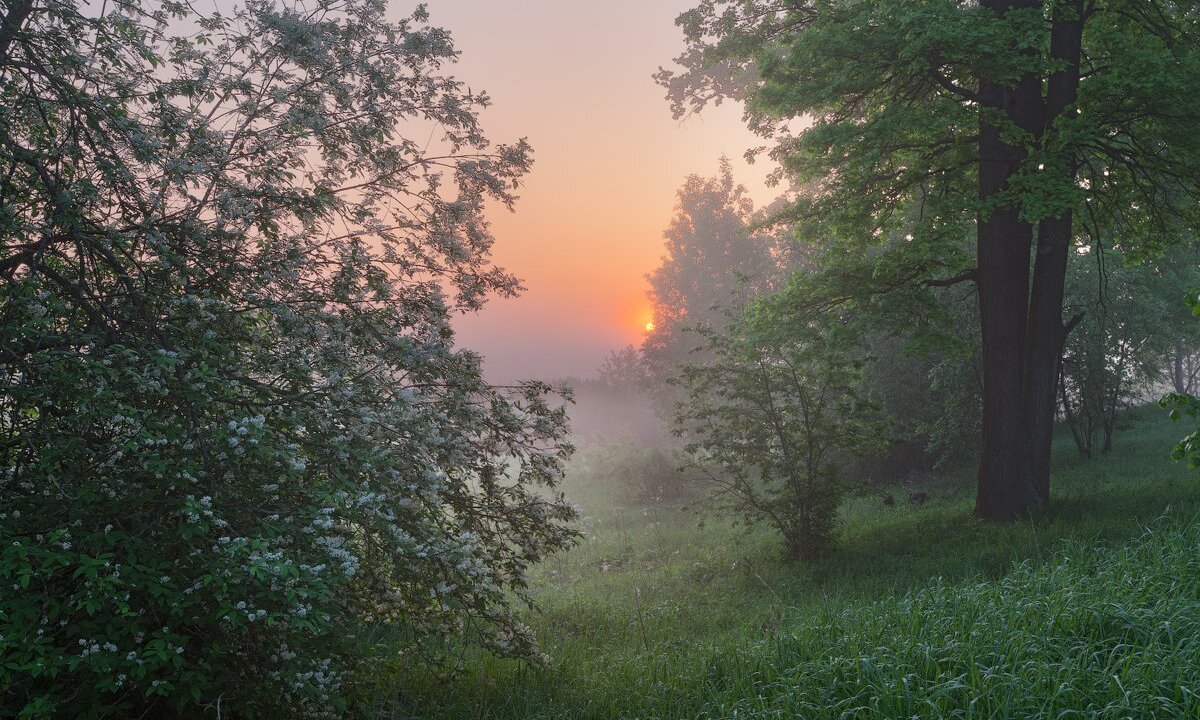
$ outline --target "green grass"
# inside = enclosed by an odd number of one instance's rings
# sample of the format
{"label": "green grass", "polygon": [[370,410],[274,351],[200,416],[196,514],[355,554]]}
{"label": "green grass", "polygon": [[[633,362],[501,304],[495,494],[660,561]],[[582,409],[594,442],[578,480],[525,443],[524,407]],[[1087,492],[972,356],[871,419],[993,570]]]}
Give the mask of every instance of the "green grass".
{"label": "green grass", "polygon": [[1200,643],[1200,479],[1166,458],[1179,432],[1156,408],[1139,410],[1108,458],[1080,460],[1066,436],[1058,441],[1051,504],[1029,518],[1009,524],[987,524],[973,519],[969,471],[941,479],[938,487],[961,488],[923,507],[884,508],[879,495],[863,495],[844,508],[839,549],[814,564],[798,565],[781,559],[778,540],[764,527],[745,532],[711,515],[700,528],[697,517],[675,507],[616,505],[607,499],[612,488],[573,488],[585,511],[582,545],[540,566],[532,576],[538,609],[527,618],[553,662],[540,670],[481,655],[468,655],[463,674],[450,685],[386,679],[379,683],[380,716],[399,718],[585,718],[1200,717]]}

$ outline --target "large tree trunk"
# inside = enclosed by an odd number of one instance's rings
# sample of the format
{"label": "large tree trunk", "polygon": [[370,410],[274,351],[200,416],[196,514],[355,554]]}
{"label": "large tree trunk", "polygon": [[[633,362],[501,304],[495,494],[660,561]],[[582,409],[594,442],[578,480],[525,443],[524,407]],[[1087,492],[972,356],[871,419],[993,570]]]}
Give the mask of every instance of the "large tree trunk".
{"label": "large tree trunk", "polygon": [[[1073,214],[1068,210],[1060,216],[1043,220],[1039,223],[1028,324],[1028,355],[1024,390],[1025,414],[1030,433],[1032,472],[1040,503],[1049,502],[1051,448],[1055,415],[1055,385],[1059,378],[1063,347],[1069,329],[1079,318],[1066,327],[1061,320],[1068,254],[1073,234]],[[1050,48],[1051,56],[1063,63],[1063,68],[1052,74],[1048,82],[1045,106],[1045,131],[1052,139],[1055,122],[1076,102],[1080,77],[1083,18],[1082,0],[1058,4],[1053,19]],[[1073,183],[1077,172],[1075,157],[1059,157],[1053,159],[1046,169]]]}
{"label": "large tree trunk", "polygon": [[[1014,517],[1036,501],[1030,465],[1028,429],[1023,416],[1021,398],[1026,357],[1025,348],[1032,225],[1020,219],[1018,208],[1010,205],[992,208],[978,219],[976,283],[977,281],[981,324],[983,380],[982,439],[976,510],[981,517],[1000,520]],[[1025,148],[1003,142],[1001,129],[981,115],[980,142],[980,196],[985,205],[994,203],[1026,156]],[[1018,120],[1014,115],[1031,116],[1029,104],[1040,110],[1041,94],[1038,79],[1030,74],[1013,90],[988,81],[981,84],[980,94],[986,104],[1003,109],[1009,119]]]}
{"label": "large tree trunk", "polygon": [[1025,420],[1029,429],[1031,470],[1040,504],[1048,502],[1052,436],[1056,404],[1055,400],[1056,384],[1059,380],[1062,354],[1067,331],[1061,319],[1067,259],[1072,233],[1072,216],[1069,212],[1057,218],[1040,221],[1038,230],[1037,249],[1029,311],[1028,336],[1029,357],[1027,362],[1023,395],[1025,406]]}
{"label": "large tree trunk", "polygon": [[[985,208],[978,225],[976,278],[979,291],[984,374],[983,431],[976,513],[987,520],[1008,520],[1049,499],[1050,448],[1055,408],[1055,393],[1066,330],[1061,319],[1067,255],[1072,235],[1071,213],[1040,222],[1032,291],[1029,285],[1033,231],[1031,224],[1020,219],[1018,208],[995,201],[1027,155],[1023,145],[1009,145],[985,113],[980,116],[980,196]],[[1040,77],[1028,72],[1012,89],[984,80],[980,85],[981,105],[1002,110],[1005,118],[1025,131],[1035,143],[1043,140],[1054,119],[1074,101],[1079,81],[1078,64],[1082,25],[1078,2],[1072,2],[1055,14],[1051,40],[1052,52],[1068,65],[1053,75],[1045,98]],[[1041,0],[986,0],[983,4],[1002,16],[1014,9],[1041,9]],[[1049,170],[1075,176],[1074,161],[1065,157],[1061,166]]]}
{"label": "large tree trunk", "polygon": [[[982,337],[983,392],[982,443],[977,494],[976,511],[981,517],[998,520],[1010,519],[1037,502],[1029,456],[1030,437],[1023,416],[1021,404],[1029,257],[1032,228],[1018,219],[1016,209],[995,210],[979,223],[977,277]],[[1007,176],[986,162],[981,165],[981,188]],[[989,138],[994,130],[985,133],[980,146],[992,145]]]}

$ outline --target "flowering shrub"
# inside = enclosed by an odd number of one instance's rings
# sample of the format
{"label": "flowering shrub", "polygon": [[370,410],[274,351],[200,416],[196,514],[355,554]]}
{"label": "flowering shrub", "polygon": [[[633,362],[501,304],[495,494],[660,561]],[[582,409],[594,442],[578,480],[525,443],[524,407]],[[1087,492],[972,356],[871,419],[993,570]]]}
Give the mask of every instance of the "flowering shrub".
{"label": "flowering shrub", "polygon": [[[476,121],[487,100],[438,70],[456,55],[445,31],[429,26],[423,13],[392,23],[376,0],[280,4],[257,0],[227,15],[196,16],[185,3],[110,2],[98,16],[68,2],[15,0],[0,8],[0,571],[0,707],[25,717],[212,715],[275,717],[338,714],[353,695],[354,679],[381,659],[426,657],[408,652],[464,637],[504,655],[538,660],[532,637],[509,611],[529,564],[572,542],[572,509],[553,488],[567,453],[564,414],[543,383],[496,388],[481,381],[479,357],[454,347],[449,317],[519,288],[516,279],[488,263],[491,238],[481,212],[488,198],[509,204],[530,159],[527,145],[491,146]],[[404,645],[380,647],[373,626]]]}

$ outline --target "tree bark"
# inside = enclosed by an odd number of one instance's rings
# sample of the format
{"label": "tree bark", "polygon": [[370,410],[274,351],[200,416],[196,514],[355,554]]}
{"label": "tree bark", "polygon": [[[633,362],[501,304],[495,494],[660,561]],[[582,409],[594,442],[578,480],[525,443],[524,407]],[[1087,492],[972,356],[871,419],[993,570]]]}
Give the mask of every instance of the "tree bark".
{"label": "tree bark", "polygon": [[[1060,216],[1043,220],[1039,224],[1030,303],[1027,341],[1029,350],[1023,392],[1026,422],[1030,432],[1032,472],[1040,504],[1049,501],[1051,448],[1055,415],[1055,395],[1064,344],[1069,329],[1061,320],[1068,255],[1073,233],[1073,215],[1069,209]],[[1083,21],[1083,0],[1075,0],[1057,5],[1052,22],[1050,50],[1051,57],[1063,63],[1063,67],[1050,76],[1047,88],[1043,137],[1053,139],[1054,125],[1076,101],[1079,87]],[[1075,157],[1059,157],[1050,161],[1046,171],[1060,174],[1060,179],[1074,184],[1077,169]]]}
{"label": "tree bark", "polygon": [[[1002,520],[1014,517],[1036,501],[1029,460],[1029,436],[1021,410],[1029,282],[1029,256],[1033,234],[1032,225],[1022,220],[1014,203],[1000,204],[997,196],[1007,188],[1010,177],[1017,172],[1027,153],[1023,146],[1010,144],[1004,141],[1001,127],[989,120],[987,112],[981,114],[979,192],[985,208],[977,223],[977,281],[981,325],[983,380],[982,444],[977,492],[976,513],[986,519]],[[985,107],[1002,110],[1005,118],[1034,133],[1042,100],[1038,77],[1027,73],[1014,89],[989,81],[981,81],[979,94]],[[1025,2],[990,2],[990,6],[1000,15]]]}
{"label": "tree bark", "polygon": [[[1021,219],[1016,203],[997,200],[1028,155],[1023,145],[1005,143],[1000,127],[988,119],[988,110],[1001,110],[1005,121],[1022,129],[1033,144],[1043,143],[1057,118],[1076,100],[1083,21],[1081,0],[1061,5],[1052,20],[1051,51],[1065,66],[1051,75],[1045,97],[1040,76],[1028,72],[1011,88],[984,79],[980,84],[981,113],[979,194],[985,208],[978,222],[977,250],[984,378],[983,399],[983,433],[975,513],[988,520],[1007,520],[1048,501],[1051,442],[1062,350],[1067,330],[1061,318],[1067,256],[1074,228],[1070,211],[1038,223],[1036,262],[1029,257],[1034,238],[1033,225]],[[1040,0],[985,0],[983,4],[1001,17],[1013,10],[1042,8]],[[1076,169],[1073,157],[1056,158],[1050,172],[1063,173],[1073,181]]]}
{"label": "tree bark", "polygon": [[10,49],[11,44],[21,30],[27,19],[33,10],[33,0],[16,0],[9,4],[9,9],[0,19],[0,67],[7,65],[9,61]]}

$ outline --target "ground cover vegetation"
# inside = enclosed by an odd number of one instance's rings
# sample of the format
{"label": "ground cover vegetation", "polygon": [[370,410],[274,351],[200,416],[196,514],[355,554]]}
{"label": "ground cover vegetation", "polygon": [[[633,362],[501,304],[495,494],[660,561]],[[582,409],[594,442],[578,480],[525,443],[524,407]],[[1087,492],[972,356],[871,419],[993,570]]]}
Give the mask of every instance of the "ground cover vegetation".
{"label": "ground cover vegetation", "polygon": [[947,471],[932,483],[929,503],[882,504],[890,485],[842,504],[835,551],[799,566],[779,551],[779,539],[768,527],[732,528],[720,514],[696,514],[697,500],[642,504],[612,489],[621,476],[567,483],[568,492],[581,501],[585,538],[579,546],[540,565],[530,576],[538,610],[527,620],[554,661],[544,669],[524,668],[479,656],[468,657],[459,691],[451,694],[429,685],[380,684],[380,707],[392,718],[746,718],[1037,717],[1062,713],[1084,717],[1184,717],[1196,712],[1195,679],[1200,671],[1195,610],[1200,599],[1195,552],[1200,514],[1200,486],[1184,464],[1165,461],[1180,432],[1161,410],[1151,406],[1128,411],[1121,440],[1103,460],[1080,457],[1068,429],[1060,426],[1055,443],[1054,495],[1050,504],[1015,524],[994,524],[974,519],[970,465]]}

